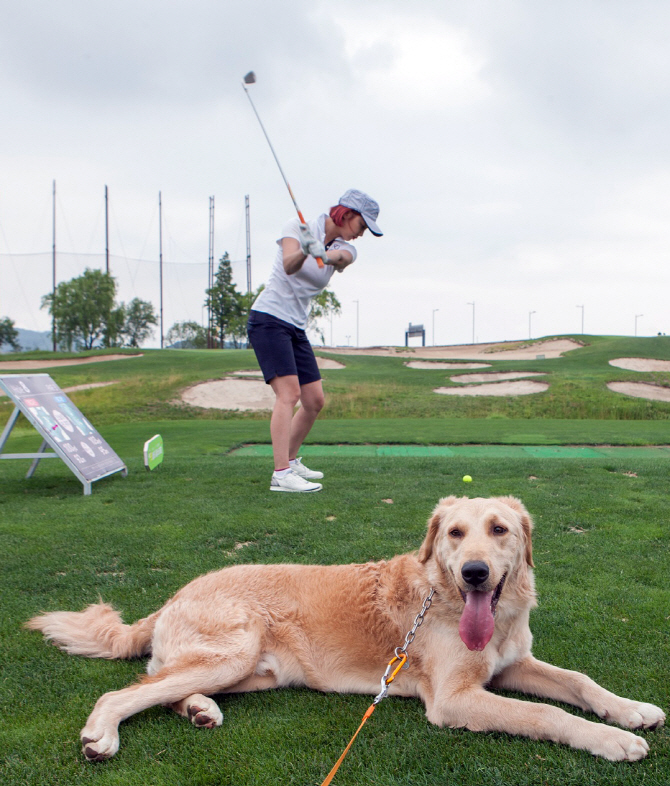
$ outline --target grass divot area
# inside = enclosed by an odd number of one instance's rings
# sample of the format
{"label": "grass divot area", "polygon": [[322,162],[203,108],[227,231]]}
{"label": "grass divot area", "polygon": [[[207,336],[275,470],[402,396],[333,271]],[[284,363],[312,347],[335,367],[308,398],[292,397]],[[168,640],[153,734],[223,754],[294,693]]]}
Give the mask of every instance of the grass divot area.
{"label": "grass divot area", "polygon": [[[523,458],[530,455],[539,458],[647,458],[670,459],[670,446],[642,447],[528,446],[471,445],[459,446],[432,445],[428,446],[404,445],[316,445],[310,444],[303,446],[301,452],[305,457],[346,456],[394,457],[405,456],[442,458],[455,456],[470,457],[511,458]],[[272,445],[246,445],[231,451],[231,455],[265,457],[272,456]]]}

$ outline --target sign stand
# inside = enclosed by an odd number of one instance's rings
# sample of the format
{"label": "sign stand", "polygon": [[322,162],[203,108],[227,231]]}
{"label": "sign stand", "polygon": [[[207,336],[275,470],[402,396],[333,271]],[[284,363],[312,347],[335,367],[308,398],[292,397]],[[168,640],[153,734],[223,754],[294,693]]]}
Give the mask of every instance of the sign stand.
{"label": "sign stand", "polygon": [[[118,456],[51,378],[48,374],[15,375],[0,375],[0,386],[15,404],[15,408],[0,436],[0,459],[33,459],[25,478],[32,477],[40,461],[45,458],[61,458],[83,485],[85,495],[91,495],[93,482],[120,471],[124,477],[128,474],[127,468]],[[36,453],[2,453],[21,412],[43,438],[40,448]],[[52,448],[54,452],[46,452],[47,445]]]}

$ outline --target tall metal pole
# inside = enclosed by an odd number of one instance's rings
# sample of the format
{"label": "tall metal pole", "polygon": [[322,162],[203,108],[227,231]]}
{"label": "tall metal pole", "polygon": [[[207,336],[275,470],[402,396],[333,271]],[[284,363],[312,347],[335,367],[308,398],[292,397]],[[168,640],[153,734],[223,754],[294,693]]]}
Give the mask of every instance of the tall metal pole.
{"label": "tall metal pole", "polygon": [[[211,292],[214,286],[214,227],[215,205],[215,197],[210,195],[209,202],[209,250],[208,273],[208,288]],[[211,296],[208,296],[208,316],[207,339],[207,349],[213,348],[213,314],[211,304]]]}
{"label": "tall metal pole", "polygon": [[161,349],[164,348],[164,334],[163,311],[163,264],[162,241],[162,196],[159,190],[159,268],[160,290],[160,331],[161,335],[160,344]]}
{"label": "tall metal pole", "polygon": [[475,303],[474,301],[472,302],[468,302],[468,305],[471,305],[473,310],[472,313],[472,343],[474,346],[475,342]]}
{"label": "tall metal pole", "polygon": [[355,300],[354,303],[355,301],[357,307],[356,312],[356,346],[358,349],[359,345],[359,300]]}
{"label": "tall metal pole", "polygon": [[435,345],[435,315],[436,311],[439,311],[439,307],[438,309],[433,309],[432,312],[432,341],[434,347]]}
{"label": "tall metal pole", "polygon": [[54,179],[53,184],[52,215],[52,328],[53,350],[55,353],[57,350],[56,333],[56,321],[55,317],[56,307],[56,182]]}
{"label": "tall metal pole", "polygon": [[108,199],[108,188],[105,184],[105,237],[106,259],[106,272],[108,276],[110,271],[109,266],[109,222]]}
{"label": "tall metal pole", "polygon": [[246,246],[247,254],[246,258],[247,270],[247,293],[250,295],[252,291],[251,259],[250,234],[250,220],[249,197],[247,194],[245,197],[246,232]]}

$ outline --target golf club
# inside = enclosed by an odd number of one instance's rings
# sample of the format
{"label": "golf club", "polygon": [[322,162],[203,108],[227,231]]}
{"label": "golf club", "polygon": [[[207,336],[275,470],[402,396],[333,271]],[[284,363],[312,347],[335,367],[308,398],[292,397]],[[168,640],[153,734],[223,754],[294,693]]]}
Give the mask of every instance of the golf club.
{"label": "golf club", "polygon": [[[255,73],[251,71],[244,76],[242,85],[260,125],[287,188],[300,221],[303,225],[307,224],[294,196],[290,185],[285,175],[269,137],[249,93],[247,89],[247,84],[254,84],[256,81]],[[319,267],[323,268],[326,258],[315,258]]]}

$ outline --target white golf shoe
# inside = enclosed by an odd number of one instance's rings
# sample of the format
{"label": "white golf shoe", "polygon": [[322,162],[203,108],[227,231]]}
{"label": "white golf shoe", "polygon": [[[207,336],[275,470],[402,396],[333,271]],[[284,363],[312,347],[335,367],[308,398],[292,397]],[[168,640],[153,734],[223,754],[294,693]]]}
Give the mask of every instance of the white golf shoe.
{"label": "white golf shoe", "polygon": [[302,464],[301,457],[297,457],[290,465],[291,469],[302,478],[306,480],[318,480],[323,478],[324,476],[323,472],[312,470]]}
{"label": "white golf shoe", "polygon": [[274,472],[271,481],[270,490],[284,492],[319,492],[322,488],[322,484],[310,482],[292,471],[282,476],[278,476]]}

